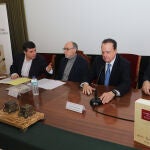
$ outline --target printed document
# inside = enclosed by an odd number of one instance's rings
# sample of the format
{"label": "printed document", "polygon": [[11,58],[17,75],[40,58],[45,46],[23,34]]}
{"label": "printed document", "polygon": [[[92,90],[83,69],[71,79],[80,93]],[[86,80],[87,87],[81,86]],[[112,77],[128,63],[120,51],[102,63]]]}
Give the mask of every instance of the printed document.
{"label": "printed document", "polygon": [[56,80],[48,79],[47,79],[43,78],[45,79],[38,80],[38,87],[45,89],[49,90],[47,89],[53,89],[64,84],[66,83],[64,82]]}

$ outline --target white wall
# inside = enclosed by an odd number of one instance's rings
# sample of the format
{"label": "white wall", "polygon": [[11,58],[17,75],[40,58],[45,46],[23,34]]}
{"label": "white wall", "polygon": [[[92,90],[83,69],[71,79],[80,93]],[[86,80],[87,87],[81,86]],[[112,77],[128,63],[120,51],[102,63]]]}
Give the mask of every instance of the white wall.
{"label": "white wall", "polygon": [[6,68],[7,72],[5,73],[9,73],[10,72],[9,70],[10,66],[12,63],[12,52],[11,48],[10,35],[8,24],[7,14],[6,5],[4,4],[0,4],[0,45],[2,45],[4,52],[5,60]]}
{"label": "white wall", "polygon": [[99,54],[101,41],[106,38],[114,38],[118,43],[118,51],[120,52],[137,54],[142,55],[150,55],[150,46],[149,42],[150,38],[150,0],[24,0],[25,6],[29,39],[34,41],[37,46],[37,51],[42,52],[51,52],[62,53],[62,49],[65,43],[71,40],[77,42],[79,46],[79,49],[84,50],[85,53],[90,54]]}

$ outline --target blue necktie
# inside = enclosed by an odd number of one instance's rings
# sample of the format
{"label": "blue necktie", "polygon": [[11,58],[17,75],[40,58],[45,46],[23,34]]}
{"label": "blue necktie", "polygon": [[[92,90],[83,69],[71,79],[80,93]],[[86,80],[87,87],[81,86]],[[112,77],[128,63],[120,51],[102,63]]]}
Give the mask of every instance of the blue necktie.
{"label": "blue necktie", "polygon": [[110,68],[111,64],[107,64],[107,69],[105,75],[105,80],[104,85],[107,86],[109,85],[110,72]]}

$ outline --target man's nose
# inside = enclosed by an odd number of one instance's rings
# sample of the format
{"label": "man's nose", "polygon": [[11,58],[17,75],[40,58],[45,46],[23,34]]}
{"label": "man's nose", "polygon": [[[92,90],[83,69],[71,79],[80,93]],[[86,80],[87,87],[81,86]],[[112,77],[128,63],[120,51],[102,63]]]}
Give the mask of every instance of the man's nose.
{"label": "man's nose", "polygon": [[103,56],[106,57],[106,53],[103,53]]}

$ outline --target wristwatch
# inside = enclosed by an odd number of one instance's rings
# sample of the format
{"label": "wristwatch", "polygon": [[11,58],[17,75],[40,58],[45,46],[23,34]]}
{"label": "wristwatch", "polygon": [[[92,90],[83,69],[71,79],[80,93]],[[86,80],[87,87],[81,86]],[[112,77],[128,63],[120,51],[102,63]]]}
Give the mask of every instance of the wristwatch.
{"label": "wristwatch", "polygon": [[117,96],[117,92],[114,88],[112,91],[115,95],[115,98]]}

